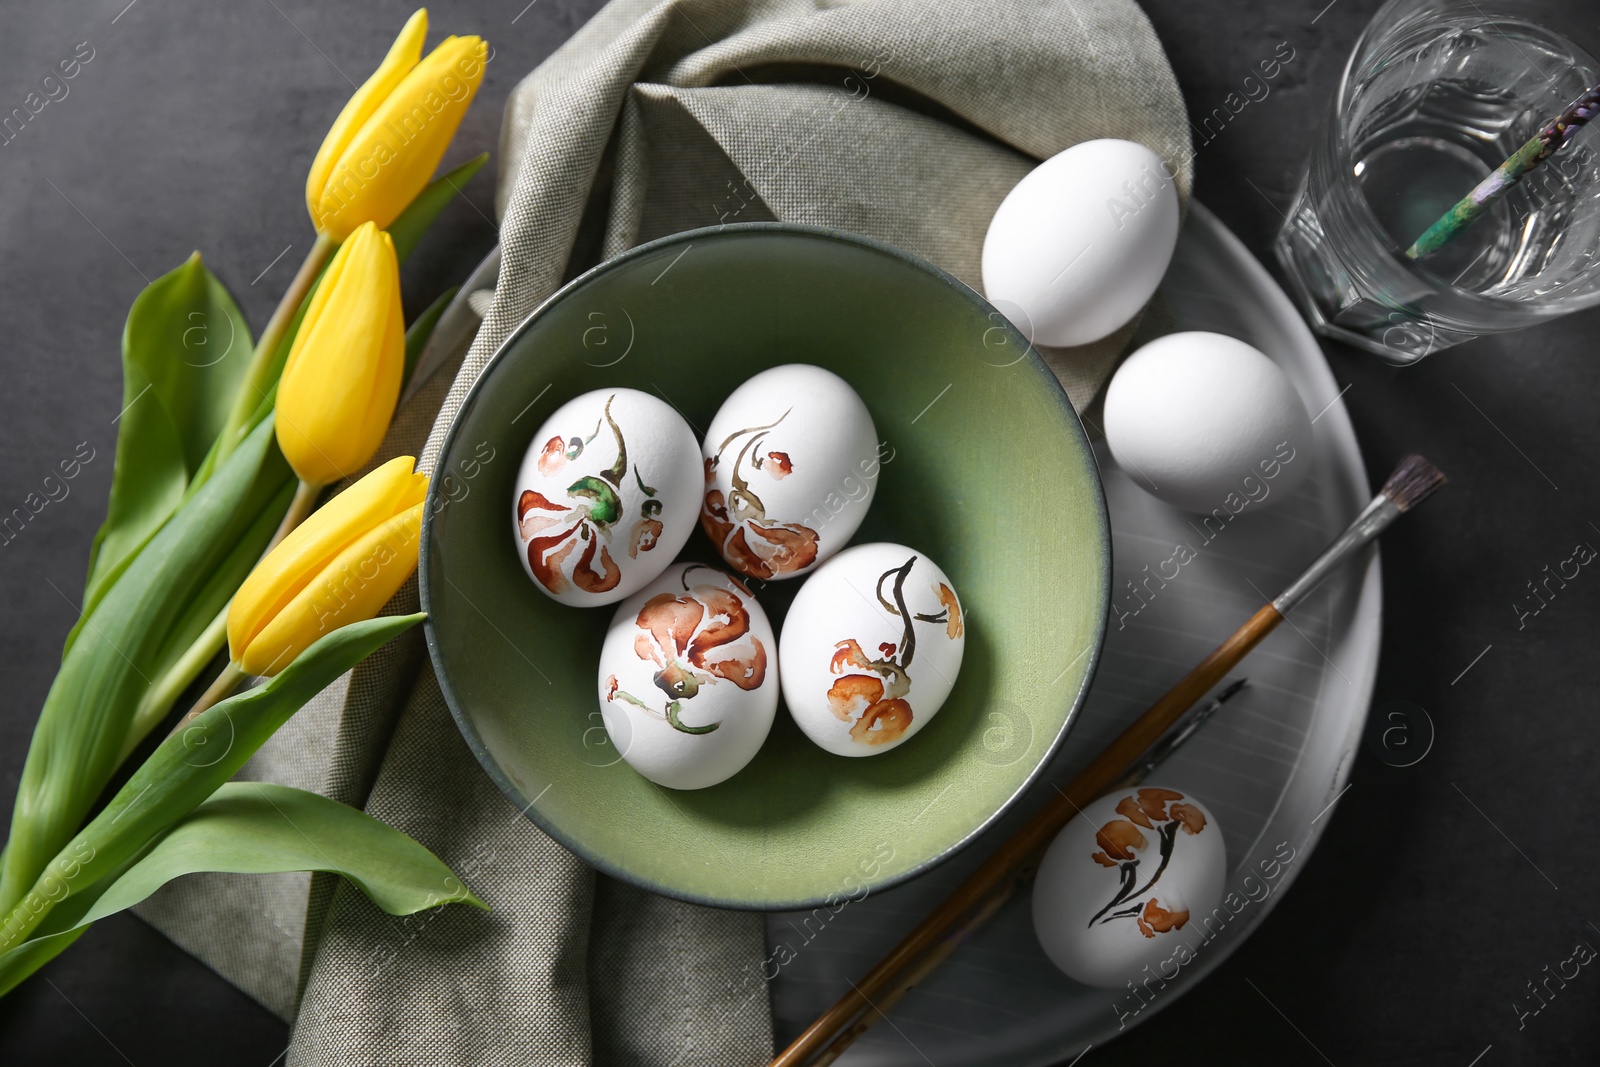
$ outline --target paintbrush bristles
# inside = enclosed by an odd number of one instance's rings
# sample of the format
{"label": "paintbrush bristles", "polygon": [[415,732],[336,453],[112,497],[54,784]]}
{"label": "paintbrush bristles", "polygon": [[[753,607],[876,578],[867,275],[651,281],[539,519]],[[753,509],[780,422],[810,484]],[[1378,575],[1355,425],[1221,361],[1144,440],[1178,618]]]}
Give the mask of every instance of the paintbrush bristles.
{"label": "paintbrush bristles", "polygon": [[1426,498],[1447,482],[1445,474],[1419,454],[1412,454],[1402,460],[1381,489],[1381,493],[1402,511],[1408,510]]}

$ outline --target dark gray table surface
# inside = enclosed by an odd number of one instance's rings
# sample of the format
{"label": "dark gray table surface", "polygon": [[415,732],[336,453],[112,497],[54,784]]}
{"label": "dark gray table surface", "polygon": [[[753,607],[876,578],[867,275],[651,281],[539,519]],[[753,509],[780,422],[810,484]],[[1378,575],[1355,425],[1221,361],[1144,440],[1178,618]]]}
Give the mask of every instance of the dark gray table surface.
{"label": "dark gray table surface", "polygon": [[[1584,569],[1536,615],[1520,618],[1514,604],[1581,541],[1600,545],[1595,311],[1509,338],[1479,340],[1401,372],[1335,344],[1325,346],[1376,484],[1402,452],[1421,450],[1451,474],[1453,486],[1385,538],[1385,633],[1376,700],[1410,700],[1428,710],[1436,737],[1420,763],[1397,768],[1365,746],[1323,841],[1293,889],[1255,937],[1198,989],[1151,1022],[1085,1057],[1084,1063],[1398,1064],[1544,1064],[1600,1062],[1600,970],[1588,965],[1564,984],[1547,978],[1581,941],[1600,950],[1600,863],[1589,818],[1599,809],[1594,688],[1600,579]],[[0,794],[12,796],[31,729],[72,621],[90,539],[103,513],[120,404],[119,335],[127,308],[142,286],[199,247],[259,328],[310,238],[303,202],[304,173],[335,108],[376,62],[379,47],[412,10],[399,0],[337,6],[294,0],[217,4],[188,0],[97,0],[93,3],[8,5],[0,31],[0,114],[18,106],[52,66],[87,41],[94,58],[0,153],[0,512],[17,505],[84,442],[95,455],[69,489],[1,548]],[[286,1027],[136,918],[112,918],[0,1003],[0,1063],[271,1064],[285,1051]],[[1350,46],[1377,0],[1290,3],[1147,1],[1196,122],[1285,41],[1295,50],[1267,97],[1250,102],[1198,155],[1198,194],[1263,260]],[[445,0],[431,9],[436,32],[482,32],[495,46],[484,87],[450,159],[496,147],[500,105],[515,82],[584,22],[599,0]],[[405,301],[414,310],[462,277],[493,243],[490,181],[481,177],[444,215],[404,274]]]}

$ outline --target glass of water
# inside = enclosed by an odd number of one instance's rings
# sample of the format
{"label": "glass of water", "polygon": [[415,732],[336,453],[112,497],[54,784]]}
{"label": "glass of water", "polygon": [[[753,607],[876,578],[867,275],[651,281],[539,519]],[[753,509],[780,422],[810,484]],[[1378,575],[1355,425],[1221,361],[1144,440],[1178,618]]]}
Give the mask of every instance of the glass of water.
{"label": "glass of water", "polygon": [[1516,330],[1600,302],[1600,132],[1586,126],[1447,245],[1416,262],[1403,254],[1413,241],[1489,173],[1599,80],[1600,64],[1577,42],[1595,28],[1559,25],[1577,5],[1454,0],[1392,0],[1378,12],[1356,45],[1314,146],[1308,170],[1274,248],[1314,329],[1401,364],[1477,336]]}

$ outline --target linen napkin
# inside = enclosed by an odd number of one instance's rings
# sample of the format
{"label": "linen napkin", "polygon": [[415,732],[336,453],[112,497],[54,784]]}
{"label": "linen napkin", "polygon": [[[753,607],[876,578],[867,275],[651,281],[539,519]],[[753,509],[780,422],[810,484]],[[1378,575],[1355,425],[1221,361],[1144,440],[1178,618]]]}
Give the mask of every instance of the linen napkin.
{"label": "linen napkin", "polygon": [[[1186,113],[1168,62],[1144,14],[1129,0],[615,0],[518,86],[507,105],[500,156],[500,263],[480,329],[464,331],[436,372],[401,408],[380,458],[412,451],[430,471],[444,432],[476,375],[523,318],[567,278],[628,246],[683,229],[772,218],[833,226],[881,239],[929,259],[978,289],[982,237],[997,203],[1036,162],[1085,139],[1113,136],[1144,142],[1173,165],[1185,204],[1192,171]],[[477,766],[449,717],[419,638],[412,634],[378,653],[307,706],[241,774],[293,783],[362,807],[433,848],[494,910],[451,907],[403,919],[385,916],[356,891],[326,876],[193,876],[161,892],[140,914],[294,1025],[287,1064],[748,1064],[765,1062],[772,1045],[761,916],[681,905],[598,875],[524,819]],[[1080,409],[1094,397],[1132,333],[1132,325],[1097,345],[1043,352]],[[388,610],[416,610],[414,580]],[[493,261],[470,284],[490,285]]]}

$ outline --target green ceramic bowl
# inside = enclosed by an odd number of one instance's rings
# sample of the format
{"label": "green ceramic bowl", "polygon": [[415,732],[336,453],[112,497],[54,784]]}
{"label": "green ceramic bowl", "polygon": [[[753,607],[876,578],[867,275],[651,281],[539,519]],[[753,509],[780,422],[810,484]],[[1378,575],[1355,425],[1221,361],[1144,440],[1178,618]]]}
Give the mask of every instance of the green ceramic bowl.
{"label": "green ceramic bowl", "polygon": [[[1001,315],[954,278],[896,249],[842,233],[781,224],[750,224],[679,234],[635,249],[574,280],[538,309],[505,344],[473,387],[445,440],[424,517],[420,577],[428,643],[446,700],[470,747],[513,804],[549,834],[606,873],[669,896],[715,906],[774,910],[809,907],[901,882],[956,852],[1020,795],[1062,740],[1083,698],[1099,655],[1109,600],[1110,542],[1098,471],[1078,418],[1053,375]],[[888,449],[875,500],[854,542],[896,540],[926,553],[950,575],[968,614],[965,659],[953,693],[933,721],[912,741],[883,755],[855,759],[832,756],[809,742],[781,706],[769,738],[753,762],[723,784],[693,792],[667,791],[632,771],[608,744],[596,695],[599,650],[614,608],[575,609],[552,602],[523,574],[512,533],[513,484],[525,450],[545,418],[570,397],[600,387],[630,387],[662,396],[702,430],[728,393],[754,373],[791,361],[818,364],[846,378],[862,396]],[[757,592],[776,629],[799,582],[770,583]],[[697,529],[684,554],[711,562],[713,549]]]}

